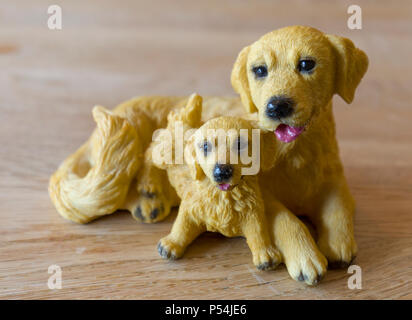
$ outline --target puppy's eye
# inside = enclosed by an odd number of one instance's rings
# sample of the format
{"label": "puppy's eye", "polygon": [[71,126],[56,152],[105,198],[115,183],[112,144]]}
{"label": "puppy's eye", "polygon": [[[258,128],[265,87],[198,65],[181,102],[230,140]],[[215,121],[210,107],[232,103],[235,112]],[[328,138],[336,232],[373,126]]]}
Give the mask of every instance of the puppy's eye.
{"label": "puppy's eye", "polygon": [[252,68],[252,72],[255,74],[256,78],[263,78],[267,76],[268,72],[266,66],[257,66]]}
{"label": "puppy's eye", "polygon": [[239,137],[238,137],[237,141],[234,144],[234,149],[239,155],[240,153],[240,152],[247,148],[248,144],[244,140]]}
{"label": "puppy's eye", "polygon": [[200,146],[200,147],[203,151],[205,158],[212,150],[212,146],[210,142],[208,141],[204,141]]}
{"label": "puppy's eye", "polygon": [[302,59],[304,60],[300,60],[297,67],[298,71],[302,73],[311,73],[313,70],[316,64],[314,60],[310,59]]}

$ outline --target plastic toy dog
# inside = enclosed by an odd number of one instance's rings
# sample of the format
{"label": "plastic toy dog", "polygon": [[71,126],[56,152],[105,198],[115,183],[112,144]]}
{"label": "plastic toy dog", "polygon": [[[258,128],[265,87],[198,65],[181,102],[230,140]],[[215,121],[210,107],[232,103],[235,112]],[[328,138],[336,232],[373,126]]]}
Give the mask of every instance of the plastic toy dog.
{"label": "plastic toy dog", "polygon": [[[266,220],[263,201],[259,188],[257,175],[242,175],[242,169],[245,165],[237,161],[230,163],[230,152],[234,152],[238,156],[242,153],[247,153],[251,150],[252,132],[253,127],[250,121],[233,117],[219,117],[208,121],[192,134],[184,148],[184,153],[189,164],[167,164],[161,160],[155,160],[161,153],[155,151],[161,143],[168,154],[175,153],[175,148],[170,149],[170,139],[162,139],[162,134],[151,147],[153,151],[154,163],[162,169],[167,169],[169,180],[181,199],[179,211],[170,234],[161,240],[158,245],[158,251],[163,258],[175,259],[181,257],[187,246],[200,234],[206,231],[219,232],[226,236],[231,237],[244,235],[253,255],[254,264],[261,270],[274,268],[281,260],[281,256],[272,245]],[[200,96],[192,95],[186,107],[178,112],[171,112],[166,130],[162,132],[164,136],[174,135],[174,128],[176,124],[184,124],[184,134],[193,127],[199,128],[202,109]],[[274,139],[262,140],[271,145],[266,145],[265,153],[262,153],[261,169],[268,170],[275,160],[267,150],[275,147]],[[249,134],[245,135],[239,135],[242,129]],[[260,156],[253,160],[259,161]]]}
{"label": "plastic toy dog", "polygon": [[[310,284],[316,284],[325,273],[328,266],[344,267],[351,263],[357,251],[354,235],[353,219],[355,204],[347,185],[339,155],[332,109],[332,96],[337,93],[348,103],[352,102],[356,89],[368,67],[368,58],[364,52],[356,48],[349,39],[327,34],[310,27],[294,26],[280,29],[269,33],[241,51],[234,65],[231,78],[233,86],[242,99],[204,98],[205,120],[221,115],[241,115],[242,104],[249,113],[257,113],[259,126],[269,132],[274,132],[273,139],[279,144],[272,156],[277,159],[274,167],[262,175],[259,181],[270,231],[292,278]],[[129,209],[136,218],[148,222],[158,221],[167,216],[176,199],[173,189],[167,181],[165,172],[157,168],[141,155],[150,144],[152,132],[158,128],[166,126],[167,114],[172,110],[185,106],[188,98],[158,97],[140,97],[127,102],[116,108],[111,115],[104,118],[87,143],[65,161],[51,178],[49,190],[52,199],[60,214],[73,221],[84,223],[119,209]],[[305,225],[295,215],[305,215],[314,223],[318,236],[316,244]]]}

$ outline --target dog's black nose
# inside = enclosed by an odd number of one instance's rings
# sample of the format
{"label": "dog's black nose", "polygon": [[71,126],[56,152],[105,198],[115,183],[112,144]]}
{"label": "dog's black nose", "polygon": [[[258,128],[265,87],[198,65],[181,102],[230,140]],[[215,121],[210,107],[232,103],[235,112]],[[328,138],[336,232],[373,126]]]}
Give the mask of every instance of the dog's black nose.
{"label": "dog's black nose", "polygon": [[231,178],[233,173],[233,169],[231,165],[227,164],[216,164],[213,171],[213,176],[215,181],[219,183],[223,182],[227,182]]}
{"label": "dog's black nose", "polygon": [[266,115],[271,119],[279,119],[284,118],[292,114],[294,106],[294,101],[291,99],[287,97],[283,96],[273,96],[269,101],[267,105],[266,111]]}

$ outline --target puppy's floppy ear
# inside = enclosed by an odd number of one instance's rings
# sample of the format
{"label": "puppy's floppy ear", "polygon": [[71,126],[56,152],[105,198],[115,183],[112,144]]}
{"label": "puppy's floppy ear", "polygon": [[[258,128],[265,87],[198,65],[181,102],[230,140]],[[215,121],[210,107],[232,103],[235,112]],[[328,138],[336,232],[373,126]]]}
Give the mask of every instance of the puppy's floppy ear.
{"label": "puppy's floppy ear", "polygon": [[231,75],[231,82],[232,86],[236,92],[240,94],[241,100],[247,112],[252,113],[257,111],[256,107],[252,100],[250,91],[247,74],[247,58],[250,50],[249,46],[242,49],[238,56],[236,61],[234,64]]}
{"label": "puppy's floppy ear", "polygon": [[368,57],[363,51],[355,47],[352,41],[346,38],[333,35],[326,35],[326,36],[331,44],[336,61],[335,88],[335,92],[341,96],[346,103],[351,103],[354,97],[355,91],[366,71],[368,67]]}
{"label": "puppy's floppy ear", "polygon": [[184,155],[185,161],[187,164],[189,168],[190,172],[191,175],[194,180],[200,180],[204,177],[204,173],[203,170],[199,164],[198,161],[195,148],[195,134],[193,134],[188,140],[184,150]]}

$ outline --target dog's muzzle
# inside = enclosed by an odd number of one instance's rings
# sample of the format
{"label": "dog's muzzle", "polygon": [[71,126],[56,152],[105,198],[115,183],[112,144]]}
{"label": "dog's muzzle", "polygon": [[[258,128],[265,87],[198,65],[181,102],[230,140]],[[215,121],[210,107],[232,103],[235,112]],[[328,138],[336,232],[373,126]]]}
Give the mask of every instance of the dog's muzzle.
{"label": "dog's muzzle", "polygon": [[295,104],[293,100],[291,98],[283,96],[273,96],[275,97],[271,97],[267,104],[266,111],[266,113],[267,117],[273,120],[279,120],[283,118],[285,118],[289,116],[293,113]]}
{"label": "dog's muzzle", "polygon": [[214,180],[218,183],[228,182],[232,177],[233,173],[233,168],[231,165],[227,164],[216,164],[213,170],[213,174]]}

